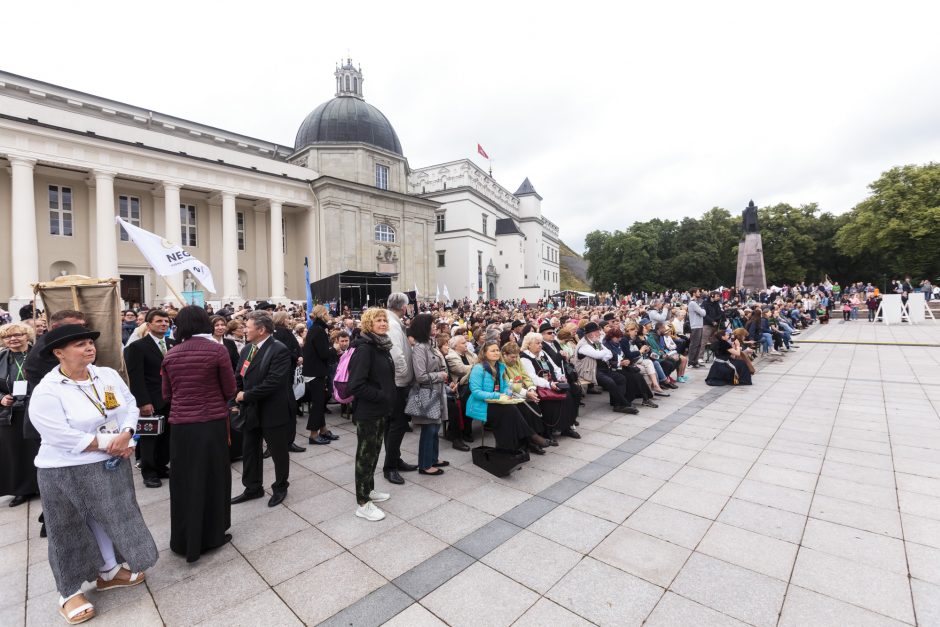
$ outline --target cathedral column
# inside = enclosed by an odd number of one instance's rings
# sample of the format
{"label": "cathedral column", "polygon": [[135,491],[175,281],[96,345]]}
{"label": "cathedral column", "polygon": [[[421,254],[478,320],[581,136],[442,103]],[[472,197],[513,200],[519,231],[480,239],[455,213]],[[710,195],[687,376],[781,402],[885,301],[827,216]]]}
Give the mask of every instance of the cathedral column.
{"label": "cathedral column", "polygon": [[284,281],[283,227],[282,222],[282,203],[273,200],[269,202],[270,220],[270,273],[271,277],[270,290],[271,301],[286,299]]}
{"label": "cathedral column", "polygon": [[[164,238],[175,244],[179,244],[181,240],[180,191],[180,186],[174,183],[164,182]],[[183,282],[182,273],[173,275],[162,278],[178,293],[183,291]],[[181,304],[171,290],[162,287],[160,291],[165,294],[163,301]]]}
{"label": "cathedral column", "polygon": [[119,278],[117,254],[117,229],[115,225],[115,207],[114,184],[115,173],[103,171],[94,171],[96,194],[96,222],[95,226],[96,238],[96,274],[99,279]]}
{"label": "cathedral column", "polygon": [[222,301],[235,303],[240,300],[238,285],[238,247],[237,230],[236,199],[233,193],[225,192],[221,193],[222,201]]}
{"label": "cathedral column", "polygon": [[14,301],[21,305],[33,299],[32,283],[38,282],[39,269],[35,190],[33,177],[36,160],[16,156],[8,155],[11,166],[12,189],[11,198],[11,250],[12,290],[14,295],[10,299],[10,310],[15,316]]}

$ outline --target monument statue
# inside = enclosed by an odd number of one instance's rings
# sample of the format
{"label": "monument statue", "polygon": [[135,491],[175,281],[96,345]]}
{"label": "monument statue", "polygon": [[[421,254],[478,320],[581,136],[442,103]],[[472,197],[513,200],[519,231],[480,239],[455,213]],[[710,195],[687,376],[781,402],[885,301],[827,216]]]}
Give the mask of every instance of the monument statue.
{"label": "monument statue", "polygon": [[754,204],[753,200],[751,200],[743,212],[743,230],[744,234],[751,233],[759,233],[758,222],[758,217],[757,208]]}
{"label": "monument statue", "polygon": [[762,239],[759,231],[757,207],[752,199],[742,213],[742,237],[739,245],[736,281],[736,287],[754,291],[766,289],[766,277],[762,249]]}

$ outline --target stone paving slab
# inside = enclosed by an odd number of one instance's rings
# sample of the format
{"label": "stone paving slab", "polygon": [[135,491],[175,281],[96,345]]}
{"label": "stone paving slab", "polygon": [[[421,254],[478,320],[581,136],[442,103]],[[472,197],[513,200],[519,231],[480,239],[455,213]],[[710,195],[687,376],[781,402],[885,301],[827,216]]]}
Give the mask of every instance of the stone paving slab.
{"label": "stone paving slab", "polygon": [[[834,321],[799,336],[814,340],[778,359],[762,360],[751,388],[707,388],[704,370],[692,371],[694,380],[636,416],[612,413],[603,396],[589,396],[581,418],[581,441],[565,440],[505,478],[495,478],[472,465],[469,453],[457,452],[442,441],[441,456],[452,463],[444,477],[406,476],[405,486],[388,485],[377,472],[377,488],[391,493],[386,521],[374,524],[355,518],[352,485],[355,436],[350,424],[331,414],[329,424],[342,440],[291,456],[292,485],[285,504],[270,510],[263,499],[233,507],[233,542],[190,564],[169,552],[168,488],[145,489],[136,477],[138,501],[162,554],[144,586],[106,594],[88,593],[99,614],[92,624],[181,625],[513,625],[932,625],[940,619],[940,347],[894,346],[890,343],[940,344],[940,323],[890,326]],[[39,501],[10,509],[0,502],[0,625],[45,625],[59,623],[45,539],[38,538]],[[406,456],[416,451],[417,433],[406,434]],[[233,492],[238,492],[240,465],[235,463]]]}

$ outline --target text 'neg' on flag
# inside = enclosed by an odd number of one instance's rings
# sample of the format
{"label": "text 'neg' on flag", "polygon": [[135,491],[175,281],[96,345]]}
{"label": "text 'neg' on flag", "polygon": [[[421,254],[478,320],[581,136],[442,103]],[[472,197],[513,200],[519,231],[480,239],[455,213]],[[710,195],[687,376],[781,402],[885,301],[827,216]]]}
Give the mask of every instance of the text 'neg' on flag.
{"label": "text 'neg' on flag", "polygon": [[127,233],[130,240],[134,243],[151,266],[161,276],[167,276],[177,274],[187,270],[211,293],[216,292],[211,271],[208,267],[177,244],[125,221],[118,216],[114,219]]}

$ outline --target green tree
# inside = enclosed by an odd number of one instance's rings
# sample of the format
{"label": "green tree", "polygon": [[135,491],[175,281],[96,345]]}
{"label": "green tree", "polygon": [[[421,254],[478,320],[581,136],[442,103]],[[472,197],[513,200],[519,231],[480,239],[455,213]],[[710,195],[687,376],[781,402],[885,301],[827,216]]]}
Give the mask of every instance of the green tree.
{"label": "green tree", "polygon": [[866,260],[869,267],[881,267],[887,274],[935,278],[940,272],[940,257],[937,252],[940,241],[940,164],[932,162],[924,166],[910,165],[892,168],[870,185],[871,195],[853,208],[847,221],[838,231],[835,238],[836,246],[841,253],[855,259]]}

